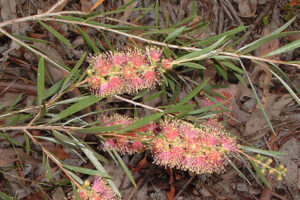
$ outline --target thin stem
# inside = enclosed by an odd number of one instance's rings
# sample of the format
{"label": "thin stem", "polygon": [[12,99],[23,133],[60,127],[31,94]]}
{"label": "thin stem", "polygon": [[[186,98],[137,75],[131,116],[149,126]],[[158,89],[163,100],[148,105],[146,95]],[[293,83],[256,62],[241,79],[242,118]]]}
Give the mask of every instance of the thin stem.
{"label": "thin stem", "polygon": [[58,16],[70,14],[73,15],[85,15],[89,13],[77,11],[61,11],[63,12],[47,13],[39,14],[25,17],[16,19],[8,20],[1,23],[0,24],[0,28],[13,24],[18,23],[29,21],[33,21],[44,17]]}
{"label": "thin stem", "polygon": [[117,95],[114,95],[115,98],[120,100],[123,101],[127,102],[131,104],[145,108],[150,110],[154,110],[158,112],[164,112],[164,110],[156,108],[146,105],[130,100]]}
{"label": "thin stem", "polygon": [[51,13],[60,6],[61,6],[68,0],[60,0],[60,1],[53,5],[45,14],[47,14]]}
{"label": "thin stem", "polygon": [[43,57],[56,67],[61,70],[68,73],[70,72],[55,62],[46,55],[38,51],[31,47],[27,44],[23,42],[15,37],[14,37],[10,34],[1,28],[0,27],[0,32],[1,32],[8,37],[14,41],[22,46],[23,46],[31,51],[36,54],[42,57]]}
{"label": "thin stem", "polygon": [[47,156],[48,157],[61,169],[74,184],[80,189],[81,189],[81,188],[80,184],[76,183],[78,182],[74,180],[72,176],[70,176],[68,172],[64,168],[58,160],[53,157],[46,148],[43,147],[31,134],[28,130],[24,129],[22,129],[24,133],[26,133],[28,136],[35,144],[40,146],[42,150]]}
{"label": "thin stem", "polygon": [[249,159],[260,164],[261,165],[269,169],[271,169],[275,171],[279,174],[282,174],[283,176],[284,172],[281,172],[277,170],[276,169],[271,167],[260,161],[250,156],[242,151],[238,149],[236,150],[241,154],[245,156]]}
{"label": "thin stem", "polygon": [[[101,30],[107,31],[115,33],[128,37],[129,38],[133,38],[142,41],[152,44],[171,48],[180,49],[188,51],[198,51],[203,50],[199,48],[189,47],[184,47],[176,45],[170,44],[165,43],[147,39],[142,37],[130,34],[124,32],[109,28],[86,23],[85,22],[81,22],[68,20],[60,19],[47,18],[43,18],[39,20],[50,21],[55,21],[73,24],[81,25],[91,27],[96,29]],[[275,60],[263,58],[247,55],[241,55],[234,53],[222,51],[218,54],[221,55],[226,55],[231,57],[234,59],[240,58],[244,58],[252,60],[257,60],[261,61],[274,63],[278,64],[282,64],[294,66],[300,68],[300,64],[292,63],[284,62],[286,61]]]}

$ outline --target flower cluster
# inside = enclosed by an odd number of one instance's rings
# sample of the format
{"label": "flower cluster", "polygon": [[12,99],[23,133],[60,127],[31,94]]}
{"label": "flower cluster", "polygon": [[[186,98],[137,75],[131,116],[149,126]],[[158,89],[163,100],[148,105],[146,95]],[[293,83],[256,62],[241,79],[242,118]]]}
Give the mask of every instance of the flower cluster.
{"label": "flower cluster", "polygon": [[[113,147],[114,149],[122,154],[129,153],[127,154],[139,153],[145,151],[148,147],[142,142],[147,140],[152,139],[154,130],[156,127],[154,123],[150,123],[145,125],[126,133],[118,133],[118,135],[112,138],[107,139],[104,145],[101,146],[101,149],[105,150],[110,148]],[[104,116],[102,120],[105,126],[113,126],[120,125],[120,128],[124,128],[133,123],[136,119],[134,120],[130,118],[120,115],[116,114],[110,117]]]}
{"label": "flower cluster", "polygon": [[[78,191],[79,196],[81,200],[119,200],[119,199],[114,192],[107,184],[104,180],[99,177],[95,177],[94,182],[92,187],[89,187],[89,183],[85,184],[80,191]],[[75,200],[75,196],[72,198]]]}
{"label": "flower cluster", "polygon": [[127,93],[134,93],[141,89],[152,88],[160,83],[160,79],[159,68],[166,69],[171,69],[171,59],[167,59],[160,62],[160,58],[162,53],[161,49],[153,47],[148,47],[146,52],[136,49],[130,51],[120,52],[111,52],[104,54],[100,54],[89,58],[89,62],[92,68],[87,71],[89,76],[87,80],[93,93],[99,96],[106,96]]}
{"label": "flower cluster", "polygon": [[210,125],[201,125],[200,127],[196,128],[191,125],[176,121],[172,122],[165,121],[161,125],[161,131],[152,142],[152,151],[155,163],[161,165],[172,168],[175,167],[179,169],[192,171],[198,174],[205,173],[219,172],[223,170],[227,159],[229,155],[237,150],[237,146],[234,138],[232,137],[223,130]]}
{"label": "flower cluster", "polygon": [[[179,121],[168,122],[170,121],[164,121],[159,124],[153,122],[131,131],[130,132],[113,134],[114,138],[109,138],[101,148],[104,150],[110,147],[114,147],[114,149],[122,154],[128,153],[130,154],[138,152],[142,152],[148,149],[151,150],[154,161],[157,164],[172,168],[175,167],[179,169],[192,171],[199,174],[204,173],[220,172],[222,170],[230,153],[236,152],[237,148],[235,139],[228,134],[225,130],[218,126],[209,124],[201,126],[197,128],[187,123]],[[108,126],[122,125],[121,129],[131,124],[136,120],[119,115],[115,115],[111,117],[103,117],[103,123]]]}

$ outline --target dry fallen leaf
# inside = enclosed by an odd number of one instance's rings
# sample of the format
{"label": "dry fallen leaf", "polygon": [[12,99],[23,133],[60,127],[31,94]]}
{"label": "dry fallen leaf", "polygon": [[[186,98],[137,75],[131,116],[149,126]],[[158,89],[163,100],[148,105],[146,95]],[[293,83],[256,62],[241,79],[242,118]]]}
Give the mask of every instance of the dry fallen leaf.
{"label": "dry fallen leaf", "polygon": [[237,4],[238,2],[239,14],[242,17],[251,17],[255,14],[256,10],[257,0],[234,0]]}

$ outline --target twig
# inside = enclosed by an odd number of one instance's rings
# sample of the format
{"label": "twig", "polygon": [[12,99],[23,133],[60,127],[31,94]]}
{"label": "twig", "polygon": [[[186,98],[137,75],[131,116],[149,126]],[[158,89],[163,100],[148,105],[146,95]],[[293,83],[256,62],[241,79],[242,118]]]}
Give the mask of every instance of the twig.
{"label": "twig", "polygon": [[[180,46],[152,40],[144,38],[134,35],[130,34],[120,31],[105,27],[103,27],[95,25],[82,22],[73,21],[61,19],[46,18],[42,18],[39,20],[50,21],[55,21],[73,24],[76,24],[95,28],[96,29],[107,31],[115,33],[131,38],[146,42],[150,44],[158,45],[159,46],[163,46],[171,48],[180,49],[188,51],[198,51],[203,50],[203,49],[191,47],[184,47]],[[293,66],[300,68],[300,64],[285,62],[286,61],[275,60],[246,55],[241,55],[234,53],[222,51],[218,54],[221,55],[225,55],[229,56],[233,59],[242,58],[244,58],[252,60],[256,60],[266,62],[279,64],[283,64]]]}
{"label": "twig", "polygon": [[147,109],[154,110],[160,112],[164,112],[164,110],[156,108],[146,105],[130,100],[117,95],[114,95],[115,98],[120,100],[123,101],[127,102],[134,105],[142,107]]}
{"label": "twig", "polygon": [[176,200],[185,189],[192,181],[197,175],[198,174],[193,174],[185,184],[176,195],[174,199]]}
{"label": "twig", "polygon": [[64,4],[67,0],[60,0],[60,1],[53,5],[45,14],[47,14],[51,13],[60,6]]}
{"label": "twig", "polygon": [[15,37],[14,37],[10,34],[1,28],[0,27],[0,32],[1,32],[8,37],[17,43],[18,43],[22,46],[23,46],[36,54],[42,57],[43,57],[56,67],[61,70],[68,73],[70,72],[55,62],[46,55],[36,50],[20,40]]}
{"label": "twig", "polygon": [[259,23],[268,13],[270,9],[273,4],[272,1],[270,1],[267,6],[261,13],[257,18],[254,23],[245,34],[243,37],[246,37],[241,41],[240,41],[236,48],[239,49],[242,47],[247,40],[249,35],[251,34]]}
{"label": "twig", "polygon": [[89,13],[77,11],[61,11],[63,12],[47,13],[40,14],[24,17],[20,18],[11,20],[3,21],[5,22],[0,23],[0,28],[13,24],[18,23],[29,21],[33,21],[44,17],[58,16],[70,14],[75,15],[85,15]]}
{"label": "twig", "polygon": [[47,156],[48,157],[61,169],[74,184],[80,189],[81,189],[81,186],[74,180],[72,176],[69,175],[69,174],[64,168],[58,160],[51,155],[48,150],[41,145],[31,134],[28,130],[24,129],[22,129],[24,133],[26,133],[31,140],[36,144],[40,146],[42,150]]}
{"label": "twig", "polygon": [[230,1],[226,0],[224,0],[226,5],[227,5],[227,6],[231,11],[238,22],[239,24],[243,26],[243,23],[239,16],[238,16],[236,11],[232,5]]}

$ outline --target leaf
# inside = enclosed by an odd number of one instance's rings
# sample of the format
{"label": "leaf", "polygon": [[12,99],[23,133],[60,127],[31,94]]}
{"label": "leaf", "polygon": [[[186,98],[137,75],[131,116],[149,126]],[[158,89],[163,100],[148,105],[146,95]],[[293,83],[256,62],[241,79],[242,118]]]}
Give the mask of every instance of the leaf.
{"label": "leaf", "polygon": [[[98,171],[99,171],[104,174],[108,174],[107,173],[105,170],[105,169],[97,159],[93,153],[94,152],[92,152],[87,148],[84,147],[80,149],[84,152],[84,153],[89,159]],[[106,180],[109,185],[120,198],[121,196],[121,195],[119,191],[118,190],[118,189],[112,180],[108,179],[109,180]]]}
{"label": "leaf", "polygon": [[208,47],[198,51],[195,51],[179,58],[175,60],[175,62],[176,64],[181,62],[183,62],[183,60],[189,60],[189,61],[193,59],[191,58],[195,58],[195,59],[202,55],[207,54],[205,53],[209,53],[222,44],[226,37],[227,36],[224,36],[221,38],[216,42],[212,45]]}
{"label": "leaf", "polygon": [[66,109],[62,111],[49,121],[49,124],[60,120],[65,118],[79,111],[80,111],[85,108],[101,100],[102,98],[94,96],[88,96],[88,97],[79,102],[76,103],[72,105]]}
{"label": "leaf", "polygon": [[62,79],[60,80],[53,85],[47,90],[46,91],[44,97],[45,95],[45,99],[49,98],[49,97],[58,92],[61,88],[64,81],[64,79]]}
{"label": "leaf", "polygon": [[72,187],[75,199],[76,200],[81,200],[81,199],[76,188],[75,184],[72,182],[70,183],[72,183]]}
{"label": "leaf", "polygon": [[98,0],[90,10],[90,12],[91,12],[101,4],[102,4],[104,0]]}
{"label": "leaf", "polygon": [[63,36],[57,31],[52,27],[47,25],[47,24],[39,20],[37,21],[48,31],[54,36],[62,42],[67,46],[70,48],[72,48],[72,45],[68,39],[67,39]]}
{"label": "leaf", "polygon": [[240,149],[242,149],[246,151],[252,152],[265,155],[273,157],[277,157],[278,158],[282,156],[287,155],[287,153],[286,152],[272,151],[268,150],[264,150],[257,148],[248,146],[240,145],[240,147],[239,145]]}
{"label": "leaf", "polygon": [[135,188],[136,187],[137,187],[134,179],[131,173],[120,156],[119,155],[115,150],[113,147],[112,150],[114,154],[121,166],[128,177],[130,181],[131,181]]}
{"label": "leaf", "polygon": [[235,71],[240,73],[244,73],[244,71],[230,62],[221,62],[222,64],[231,69]]}
{"label": "leaf", "polygon": [[96,134],[99,133],[103,133],[117,130],[121,127],[123,126],[121,125],[115,125],[113,126],[100,126],[88,128],[80,129],[74,129],[74,131],[81,133],[92,133]]}
{"label": "leaf", "polygon": [[188,104],[186,105],[171,105],[167,106],[164,112],[166,114],[179,112],[192,110],[195,106],[194,104]]}
{"label": "leaf", "polygon": [[228,81],[228,78],[227,73],[219,64],[215,63],[215,66],[217,70],[226,81]]}
{"label": "leaf", "polygon": [[159,2],[160,1],[156,0],[155,7],[155,25],[158,26],[159,26]]}
{"label": "leaf", "polygon": [[233,168],[237,171],[240,177],[247,181],[250,186],[251,184],[250,182],[246,177],[238,168],[229,158],[228,161]]}
{"label": "leaf", "polygon": [[80,27],[76,26],[76,27],[81,34],[90,51],[93,53],[100,53],[100,51],[97,47],[94,41],[93,42],[90,38]]}
{"label": "leaf", "polygon": [[[243,54],[244,54],[248,53],[254,50],[271,41],[277,38],[282,37],[288,34],[288,32],[284,33],[279,33],[281,32],[289,26],[296,18],[295,17],[282,26],[275,31],[268,35],[253,42],[244,46],[237,51],[239,52],[244,51],[243,52]],[[244,49],[248,49],[246,50]]]}
{"label": "leaf", "polygon": [[44,59],[42,56],[39,60],[38,66],[37,81],[38,103],[41,107],[42,103],[43,99],[44,101],[44,92],[45,88],[44,77]]}
{"label": "leaf", "polygon": [[180,65],[181,65],[193,68],[200,69],[206,69],[204,66],[196,63],[190,62],[186,62],[184,63],[180,63]]}
{"label": "leaf", "polygon": [[261,171],[258,166],[253,160],[249,160],[255,170],[260,178],[267,187],[272,190],[272,188],[270,184],[267,179],[266,179],[264,175]]}
{"label": "leaf", "polygon": [[165,42],[171,40],[175,38],[182,33],[182,31],[187,27],[183,26],[177,29],[166,37],[164,41]]}
{"label": "leaf", "polygon": [[269,119],[261,102],[260,98],[259,98],[257,93],[251,80],[248,74],[242,61],[239,58],[239,61],[243,69],[248,80],[254,95],[261,109],[262,113],[270,128],[273,134],[276,135],[276,133]]}
{"label": "leaf", "polygon": [[62,85],[61,90],[62,91],[66,89],[66,86],[77,71],[79,67],[80,67],[84,60],[86,56],[86,53],[84,53],[80,59],[73,68],[70,72],[67,77],[66,76]]}
{"label": "leaf", "polygon": [[110,175],[102,173],[99,171],[86,168],[79,167],[73,166],[67,164],[63,164],[63,167],[67,168],[67,169],[81,173],[90,175],[104,177],[102,178],[112,179],[112,177]]}
{"label": "leaf", "polygon": [[277,78],[288,91],[293,97],[296,102],[300,105],[300,100],[299,98],[294,92],[283,79],[274,72],[268,68],[265,68],[268,70]]}
{"label": "leaf", "polygon": [[197,95],[202,88],[208,83],[209,79],[209,78],[205,80],[200,84],[186,96],[176,105],[182,105],[189,101],[191,99],[196,95]]}
{"label": "leaf", "polygon": [[51,42],[41,39],[34,38],[21,35],[16,34],[12,34],[12,36],[22,39],[29,41],[36,42],[45,43],[50,44]]}
{"label": "leaf", "polygon": [[13,198],[6,194],[0,191],[0,198],[4,200],[13,200]]}
{"label": "leaf", "polygon": [[150,115],[143,118],[135,122],[124,128],[120,130],[120,132],[124,132],[139,128],[140,127],[144,125],[154,121],[158,119],[164,115],[164,113],[155,113],[157,114]]}
{"label": "leaf", "polygon": [[271,56],[287,52],[295,49],[300,47],[300,39],[297,40],[286,45],[272,52],[268,53],[269,54],[262,56],[264,57]]}

